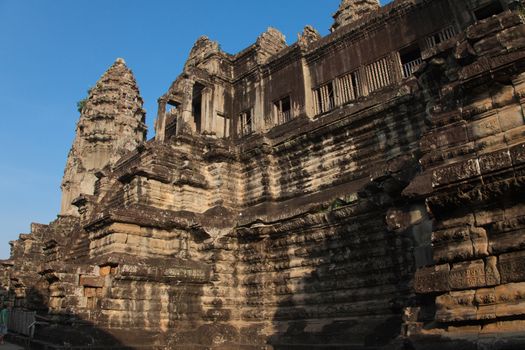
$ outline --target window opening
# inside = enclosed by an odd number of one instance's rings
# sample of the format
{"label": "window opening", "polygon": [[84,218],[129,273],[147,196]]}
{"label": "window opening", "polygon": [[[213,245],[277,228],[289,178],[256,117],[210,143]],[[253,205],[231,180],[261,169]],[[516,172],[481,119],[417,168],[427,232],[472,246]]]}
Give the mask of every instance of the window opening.
{"label": "window opening", "polygon": [[360,89],[360,84],[358,76],[358,71],[354,71],[343,76],[338,79],[339,84],[339,88],[338,93],[341,104],[344,104],[354,100],[361,96]]}
{"label": "window opening", "polygon": [[281,124],[290,121],[292,116],[291,115],[291,101],[289,96],[287,96],[279,100],[274,103],[274,110],[276,118],[278,124]]}
{"label": "window opening", "polygon": [[167,116],[166,123],[166,134],[168,137],[172,136],[176,134],[177,121],[178,109],[180,105],[180,103],[172,101],[168,101],[167,105],[166,118]]}
{"label": "window opening", "polygon": [[493,1],[493,2],[487,5],[474,10],[474,14],[477,20],[482,20],[491,17],[500,13],[504,10],[500,2],[498,1]]}
{"label": "window opening", "polygon": [[244,136],[249,134],[252,133],[253,129],[253,124],[251,108],[246,110],[240,113],[240,118],[239,116],[240,124],[240,134]]}
{"label": "window opening", "polygon": [[449,26],[438,32],[430,36],[425,39],[425,49],[428,49],[433,47],[455,36],[456,35],[456,31],[454,27],[453,26]]}
{"label": "window opening", "polygon": [[166,105],[166,111],[167,113],[173,115],[171,114],[176,114],[178,109],[180,105],[180,103],[172,101],[168,101]]}
{"label": "window opening", "polygon": [[368,83],[368,87],[370,92],[374,91],[389,85],[394,82],[394,78],[391,73],[391,69],[389,59],[388,57],[385,57],[365,67],[366,78]]}
{"label": "window opening", "polygon": [[202,91],[204,88],[203,84],[195,83],[193,89],[192,112],[197,132],[201,132],[202,109]]}
{"label": "window opening", "polygon": [[400,51],[399,54],[402,67],[403,77],[406,78],[410,77],[416,69],[422,62],[421,51],[418,45],[413,45],[409,47]]}
{"label": "window opening", "polygon": [[230,121],[228,117],[222,114],[218,113],[216,117],[216,121],[215,132],[217,137],[226,138],[230,137],[229,136]]}
{"label": "window opening", "polygon": [[333,82],[330,82],[314,90],[314,105],[316,110],[316,114],[321,114],[329,111],[335,107],[335,98],[334,93]]}
{"label": "window opening", "polygon": [[351,73],[351,79],[354,98],[360,97],[362,95],[361,85],[358,71]]}

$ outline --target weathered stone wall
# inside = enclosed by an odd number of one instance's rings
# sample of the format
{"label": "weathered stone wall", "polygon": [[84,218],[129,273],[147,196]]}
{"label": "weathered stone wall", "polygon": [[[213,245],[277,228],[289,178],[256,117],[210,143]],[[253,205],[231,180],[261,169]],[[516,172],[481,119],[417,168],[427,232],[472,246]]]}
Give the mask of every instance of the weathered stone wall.
{"label": "weathered stone wall", "polygon": [[344,25],[350,24],[360,18],[380,8],[380,4],[378,0],[343,0],[340,5],[338,11],[333,15],[334,19],[334,23],[331,28],[332,32],[333,31]]}
{"label": "weathered stone wall", "polygon": [[[447,333],[471,333],[479,336],[512,330],[518,331],[523,328],[521,296],[524,287],[520,283],[523,268],[520,262],[522,253],[521,235],[523,231],[523,190],[522,185],[524,116],[523,111],[523,54],[519,48],[525,44],[523,23],[518,16],[503,16],[488,19],[470,27],[456,46],[454,54],[458,66],[453,66],[435,58],[429,61],[428,75],[441,71],[446,80],[441,88],[441,95],[429,103],[431,128],[421,141],[423,174],[432,184],[432,192],[427,198],[427,203],[435,221],[431,238],[433,265],[421,268],[416,271],[414,289],[418,293],[435,297],[436,311],[432,320],[446,326]],[[500,346],[511,346],[500,340]]]}
{"label": "weathered stone wall", "polygon": [[132,72],[128,69],[122,59],[118,59],[90,90],[83,106],[77,128],[75,140],[69,153],[62,183],[62,200],[61,215],[78,215],[76,207],[71,204],[81,194],[93,195],[94,186],[97,179],[96,174],[111,167],[127,152],[133,150],[146,139],[145,113],[142,107],[142,100]]}
{"label": "weathered stone wall", "polygon": [[[80,217],[61,217],[49,225],[34,225],[32,233],[13,243],[13,258],[2,269],[19,304],[44,312],[53,324],[37,331],[37,338],[53,341],[59,329],[74,344],[125,345],[141,348],[289,349],[293,348],[390,349],[522,349],[524,329],[523,201],[525,58],[525,26],[521,11],[507,11],[474,23],[464,12],[472,3],[452,4],[439,0],[423,2],[400,1],[358,20],[359,28],[381,27],[381,23],[404,29],[415,15],[437,12],[451,15],[422,25],[419,35],[414,29],[396,46],[379,47],[377,39],[352,36],[360,31],[344,25],[324,40],[307,27],[299,43],[286,48],[279,33],[269,29],[252,47],[234,56],[225,54],[207,38],[198,39],[183,73],[159,102],[176,106],[175,112],[160,110],[156,128],[160,136],[135,148],[98,174],[91,193],[84,193],[75,201]],[[366,43],[400,58],[398,49],[413,42],[426,41],[434,31],[461,17],[454,36],[423,50],[419,66],[406,79],[397,71],[393,82],[315,115],[310,95],[317,85],[374,61],[373,55],[360,61],[344,60],[347,48],[366,53]],[[232,130],[237,129],[237,113],[253,105],[254,131],[248,135],[232,133],[225,140],[209,129],[216,112],[230,113]],[[271,106],[289,87],[293,101],[299,105],[291,121],[275,126]],[[200,134],[194,101],[202,99]],[[295,74],[287,86],[283,81],[290,74]]]}

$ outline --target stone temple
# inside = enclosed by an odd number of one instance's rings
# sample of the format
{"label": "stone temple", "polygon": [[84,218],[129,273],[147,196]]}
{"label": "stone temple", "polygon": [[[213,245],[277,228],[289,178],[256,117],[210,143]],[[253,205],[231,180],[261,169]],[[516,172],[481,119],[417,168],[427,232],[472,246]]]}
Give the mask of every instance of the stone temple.
{"label": "stone temple", "polygon": [[13,316],[37,314],[26,339],[22,328],[16,339],[36,348],[59,349],[441,349],[525,349],[525,5],[519,0],[397,0],[381,8],[377,0],[344,0],[336,11],[330,34],[324,37],[308,25],[291,46],[277,29],[270,28],[249,47],[234,55],[223,52],[217,43],[203,36],[195,42],[182,72],[160,99],[153,140],[147,140],[143,102],[133,75],[122,59],[117,59],[90,92],[81,113],[62,181],[62,209],[55,222],[31,225],[31,232],[12,242],[12,258],[2,262],[0,273],[4,296],[13,306]]}

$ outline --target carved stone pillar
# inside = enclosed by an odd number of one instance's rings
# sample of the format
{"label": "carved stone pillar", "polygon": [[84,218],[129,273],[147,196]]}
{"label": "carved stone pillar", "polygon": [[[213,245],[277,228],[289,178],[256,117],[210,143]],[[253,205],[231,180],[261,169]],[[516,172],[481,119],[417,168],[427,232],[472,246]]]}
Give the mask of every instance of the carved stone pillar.
{"label": "carved stone pillar", "polygon": [[254,131],[263,130],[267,130],[272,127],[276,123],[273,119],[273,115],[271,115],[271,111],[266,115],[264,106],[265,100],[265,81],[263,75],[259,74],[257,83],[255,85],[255,104],[253,108],[253,113],[252,118]]}
{"label": "carved stone pillar", "polygon": [[312,119],[315,115],[312,87],[310,70],[305,58],[302,58],[301,61],[303,78],[304,94],[304,111],[305,112],[301,111],[301,115],[303,112],[308,118]]}
{"label": "carved stone pillar", "polygon": [[201,93],[202,98],[201,103],[201,113],[202,119],[201,123],[202,127],[202,131],[206,131],[210,132],[214,130],[213,127],[213,120],[214,118],[212,105],[213,107],[213,88],[205,87]]}
{"label": "carved stone pillar", "polygon": [[366,67],[364,66],[362,66],[358,68],[359,76],[361,79],[360,84],[361,82],[361,92],[363,96],[367,96],[369,93],[369,83],[368,78],[366,72]]}
{"label": "carved stone pillar", "polygon": [[166,120],[166,106],[167,102],[165,100],[159,99],[158,102],[159,106],[158,108],[157,119],[155,123],[155,140],[162,142],[163,142],[165,138]]}
{"label": "carved stone pillar", "polygon": [[[181,127],[184,129],[189,129],[189,131],[194,132],[196,131],[196,127],[195,123],[193,119],[192,107],[193,95],[193,88],[195,83],[193,79],[187,79],[184,81],[183,86],[184,86],[183,93],[183,100],[181,105],[182,113],[182,123]],[[178,132],[183,130],[178,128]]]}

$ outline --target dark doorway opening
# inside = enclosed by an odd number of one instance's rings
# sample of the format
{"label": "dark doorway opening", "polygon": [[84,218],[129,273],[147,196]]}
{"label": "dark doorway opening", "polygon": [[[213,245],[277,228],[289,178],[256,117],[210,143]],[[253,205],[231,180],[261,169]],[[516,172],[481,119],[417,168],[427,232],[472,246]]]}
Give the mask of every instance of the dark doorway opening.
{"label": "dark doorway opening", "polygon": [[414,44],[402,50],[399,52],[402,68],[404,78],[411,76],[416,69],[422,62],[421,50],[418,44]]}
{"label": "dark doorway opening", "polygon": [[192,112],[193,117],[196,128],[196,130],[199,134],[201,132],[202,124],[202,90],[204,89],[204,85],[197,83],[195,83],[193,89]]}
{"label": "dark doorway opening", "polygon": [[166,111],[166,137],[169,138],[176,135],[177,122],[177,118],[179,114],[179,110],[180,104],[181,103],[173,101],[169,101],[167,102]]}
{"label": "dark doorway opening", "polygon": [[482,20],[491,17],[500,13],[504,10],[500,2],[499,1],[495,1],[487,5],[474,10],[474,14],[477,20]]}

